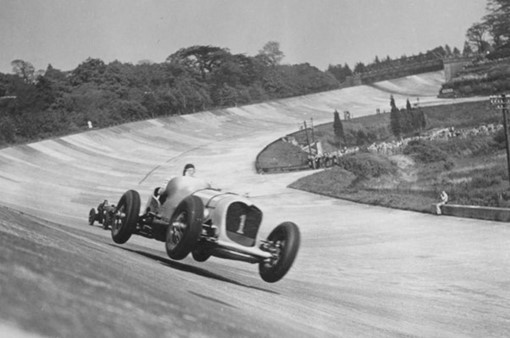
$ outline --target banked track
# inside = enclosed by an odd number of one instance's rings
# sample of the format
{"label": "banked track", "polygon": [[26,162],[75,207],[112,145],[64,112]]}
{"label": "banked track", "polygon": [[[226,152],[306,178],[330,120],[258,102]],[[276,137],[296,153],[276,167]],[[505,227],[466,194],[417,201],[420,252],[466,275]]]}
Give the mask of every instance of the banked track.
{"label": "banked track", "polygon": [[[9,303],[0,310],[1,330],[53,336],[379,336],[509,336],[510,270],[507,264],[510,232],[505,224],[435,216],[368,206],[326,198],[285,188],[289,183],[310,172],[259,176],[254,170],[254,160],[258,152],[269,142],[296,129],[303,120],[314,119],[314,123],[331,122],[334,110],[348,110],[356,117],[388,109],[390,92],[399,106],[404,106],[407,98],[413,101],[418,97],[422,106],[448,102],[435,97],[443,80],[441,71],[374,84],[253,105],[133,123],[0,150],[0,204],[6,207],[1,223],[3,263],[0,296]],[[258,276],[256,266],[215,259],[199,264],[188,258],[179,262],[168,261],[162,243],[135,237],[123,246],[113,245],[108,232],[87,225],[87,212],[105,198],[115,203],[125,190],[134,189],[140,192],[143,204],[153,187],[160,185],[170,176],[178,175],[187,162],[195,163],[199,174],[225,190],[248,194],[264,209],[263,237],[279,222],[291,219],[301,227],[302,245],[296,264],[283,280],[275,284],[265,284]],[[40,280],[59,289],[51,293]],[[40,290],[36,295],[28,292],[33,286]],[[58,252],[51,251],[55,243],[60,243]],[[29,215],[24,219],[11,209]],[[37,257],[47,258],[36,264]]]}

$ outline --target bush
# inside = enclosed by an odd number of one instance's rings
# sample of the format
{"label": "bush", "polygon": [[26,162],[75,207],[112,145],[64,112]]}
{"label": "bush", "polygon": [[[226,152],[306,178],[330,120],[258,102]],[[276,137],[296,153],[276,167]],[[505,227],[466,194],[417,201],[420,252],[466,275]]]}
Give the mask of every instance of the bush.
{"label": "bush", "polygon": [[403,153],[410,156],[417,161],[424,163],[430,163],[444,161],[448,161],[448,154],[436,146],[429,142],[422,140],[411,140],[408,144],[404,149]]}
{"label": "bush", "polygon": [[493,137],[494,144],[497,148],[498,149],[504,149],[506,146],[506,138],[505,134],[504,129],[501,129],[497,131]]}
{"label": "bush", "polygon": [[259,155],[257,159],[257,166],[260,168],[283,168],[291,166],[295,166],[306,165],[308,156],[300,147],[287,142],[278,141],[271,144],[263,151]]}
{"label": "bush", "polygon": [[16,128],[12,120],[8,117],[1,117],[0,120],[0,145],[5,144],[14,143],[16,139],[15,130]]}
{"label": "bush", "polygon": [[469,188],[476,189],[483,188],[487,188],[493,186],[497,186],[501,185],[502,181],[502,180],[501,176],[492,177],[484,176],[478,176],[473,178],[469,184]]}
{"label": "bush", "polygon": [[394,168],[390,161],[386,158],[378,155],[366,153],[355,153],[357,154],[347,155],[339,158],[338,162],[338,166],[348,171],[361,178],[379,177],[385,174],[389,174],[394,172]]}

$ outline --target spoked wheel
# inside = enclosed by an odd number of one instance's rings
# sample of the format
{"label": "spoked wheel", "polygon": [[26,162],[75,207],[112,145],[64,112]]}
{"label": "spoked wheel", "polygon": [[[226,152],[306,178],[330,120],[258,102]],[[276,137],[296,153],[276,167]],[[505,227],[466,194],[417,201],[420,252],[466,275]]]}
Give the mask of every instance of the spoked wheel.
{"label": "spoked wheel", "polygon": [[111,232],[112,238],[115,243],[122,244],[126,242],[131,236],[136,227],[140,210],[140,198],[139,193],[133,190],[128,190],[120,199],[113,219]]}
{"label": "spoked wheel", "polygon": [[300,233],[297,225],[291,222],[284,222],[276,227],[269,235],[264,250],[271,252],[273,257],[263,261],[259,265],[259,273],[262,279],[267,282],[272,283],[277,281],[284,277],[292,265],[297,255],[300,243]]}
{"label": "spoked wheel", "polygon": [[88,219],[89,225],[93,225],[96,219],[96,212],[94,208],[92,208],[89,213],[89,217]]}
{"label": "spoked wheel", "polygon": [[196,246],[201,233],[202,227],[204,207],[201,199],[195,196],[188,196],[183,202],[182,201],[174,212],[169,224],[166,239],[166,250],[169,257],[176,260],[180,260],[186,257],[189,253],[193,251]]}

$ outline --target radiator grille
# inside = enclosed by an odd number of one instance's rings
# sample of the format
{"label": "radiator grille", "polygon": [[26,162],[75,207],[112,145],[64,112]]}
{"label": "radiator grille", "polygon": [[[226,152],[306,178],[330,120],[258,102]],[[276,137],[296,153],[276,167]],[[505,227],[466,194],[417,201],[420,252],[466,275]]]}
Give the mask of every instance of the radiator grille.
{"label": "radiator grille", "polygon": [[253,206],[249,207],[245,203],[239,202],[234,202],[229,207],[227,211],[226,226],[227,234],[230,239],[244,246],[252,246],[254,245],[262,217],[261,211],[257,208]]}

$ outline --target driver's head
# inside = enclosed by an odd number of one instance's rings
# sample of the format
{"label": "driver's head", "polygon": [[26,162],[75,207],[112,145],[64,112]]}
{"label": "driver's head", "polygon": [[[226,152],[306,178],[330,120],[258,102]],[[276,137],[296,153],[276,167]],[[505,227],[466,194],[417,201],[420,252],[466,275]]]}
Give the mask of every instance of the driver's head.
{"label": "driver's head", "polygon": [[194,176],[195,172],[195,166],[192,164],[186,164],[183,171],[183,176]]}

